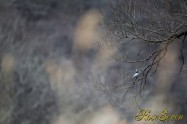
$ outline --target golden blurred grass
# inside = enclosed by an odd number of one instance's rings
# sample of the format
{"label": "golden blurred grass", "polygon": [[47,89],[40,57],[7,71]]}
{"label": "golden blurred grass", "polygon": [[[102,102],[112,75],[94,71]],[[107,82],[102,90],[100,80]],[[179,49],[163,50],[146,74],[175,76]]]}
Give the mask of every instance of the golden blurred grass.
{"label": "golden blurred grass", "polygon": [[5,124],[11,124],[11,118],[12,120],[11,116],[13,108],[12,96],[13,94],[12,95],[13,86],[12,73],[13,70],[14,60],[13,56],[10,54],[4,54],[2,58],[1,65],[2,76],[0,80],[1,84],[1,88],[2,90],[0,92],[0,123]]}
{"label": "golden blurred grass", "polygon": [[100,22],[101,21],[101,17],[100,13],[96,10],[91,10],[87,12],[80,18],[80,19],[77,24],[75,32],[74,41],[73,50],[76,51],[86,52],[90,47],[91,45],[91,43],[93,43],[97,36],[96,37],[96,32],[97,26]]}

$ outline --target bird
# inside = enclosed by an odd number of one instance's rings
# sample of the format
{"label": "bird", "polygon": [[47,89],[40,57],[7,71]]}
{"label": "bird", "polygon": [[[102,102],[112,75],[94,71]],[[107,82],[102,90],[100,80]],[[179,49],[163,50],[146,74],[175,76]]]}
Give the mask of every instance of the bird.
{"label": "bird", "polygon": [[132,78],[135,79],[137,79],[140,74],[140,72],[137,68],[136,71]]}

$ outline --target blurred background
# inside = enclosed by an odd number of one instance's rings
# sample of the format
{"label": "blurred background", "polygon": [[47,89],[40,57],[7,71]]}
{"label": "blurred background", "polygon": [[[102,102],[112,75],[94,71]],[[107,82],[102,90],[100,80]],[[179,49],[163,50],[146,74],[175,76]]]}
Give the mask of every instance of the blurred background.
{"label": "blurred background", "polygon": [[[135,121],[134,117],[139,111],[139,105],[143,108],[152,110],[152,114],[159,114],[163,109],[167,109],[170,114],[184,114],[184,119],[180,121],[170,121],[164,122],[170,124],[185,124],[187,121],[187,86],[186,79],[187,73],[186,60],[181,75],[177,76],[173,74],[178,59],[177,53],[173,47],[169,49],[162,65],[155,77],[149,79],[142,93],[135,102],[135,97],[139,88],[137,85],[132,92],[128,92],[125,101],[123,98],[125,90],[121,92],[108,94],[104,92],[109,83],[112,86],[118,84],[123,84],[124,78],[127,78],[135,73],[135,66],[116,61],[111,56],[123,54],[124,49],[136,54],[138,48],[143,48],[143,45],[138,42],[133,44],[130,48],[125,46],[119,46],[119,44],[115,44],[116,39],[103,25],[103,18],[100,10],[106,14],[111,14],[108,10],[106,0],[9,0],[0,0],[0,62],[1,66],[0,71],[0,124],[129,124],[160,123],[160,121],[148,122],[141,121],[139,122]],[[186,58],[187,51],[185,42],[184,47],[184,54]],[[116,102],[122,102],[121,106],[115,106]]]}

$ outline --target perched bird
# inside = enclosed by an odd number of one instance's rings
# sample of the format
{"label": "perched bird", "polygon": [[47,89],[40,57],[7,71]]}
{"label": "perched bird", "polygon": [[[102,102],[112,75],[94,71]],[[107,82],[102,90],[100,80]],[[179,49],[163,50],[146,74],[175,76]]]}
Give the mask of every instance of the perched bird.
{"label": "perched bird", "polygon": [[137,68],[136,71],[134,75],[133,74],[133,79],[137,79],[140,74],[140,72]]}

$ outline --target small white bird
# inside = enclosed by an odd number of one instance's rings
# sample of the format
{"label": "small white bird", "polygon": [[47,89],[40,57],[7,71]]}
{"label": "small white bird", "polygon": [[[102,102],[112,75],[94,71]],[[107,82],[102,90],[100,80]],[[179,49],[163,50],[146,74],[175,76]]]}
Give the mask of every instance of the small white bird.
{"label": "small white bird", "polygon": [[135,79],[137,79],[140,74],[140,72],[137,68],[136,71],[133,77]]}

